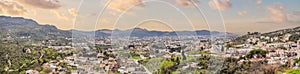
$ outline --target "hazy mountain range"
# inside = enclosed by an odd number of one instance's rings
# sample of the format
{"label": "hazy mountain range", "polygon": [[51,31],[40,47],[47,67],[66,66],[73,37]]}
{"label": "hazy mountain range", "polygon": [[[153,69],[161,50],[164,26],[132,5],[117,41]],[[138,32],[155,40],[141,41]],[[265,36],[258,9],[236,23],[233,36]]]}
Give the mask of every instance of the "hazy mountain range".
{"label": "hazy mountain range", "polygon": [[[146,29],[140,28],[132,28],[134,29],[122,30],[109,30],[105,29],[101,30],[93,31],[88,32],[84,31],[73,30],[74,33],[92,34],[95,34],[97,36],[111,36],[112,34],[119,35],[125,35],[130,34],[130,36],[140,37],[151,36],[178,36],[176,35],[185,36],[190,36],[194,35],[203,36],[208,36],[212,34],[213,35],[224,35],[225,33],[214,31],[203,30],[191,31],[174,31],[170,32],[162,31],[150,31]],[[230,33],[226,33],[226,35],[230,37],[237,36],[237,35]]]}
{"label": "hazy mountain range", "polygon": [[[75,33],[85,35],[90,35],[94,34],[99,37],[101,36],[105,37],[107,36],[111,36],[112,32],[119,34],[126,34],[130,32],[131,32],[131,36],[139,37],[150,36],[176,36],[177,34],[188,35],[196,35],[194,34],[201,36],[208,36],[212,34],[213,35],[224,35],[224,33],[223,32],[211,31],[206,30],[188,31],[175,31],[171,32],[157,31],[150,31],[146,29],[138,28],[131,29],[127,30],[111,30],[105,29],[94,31],[89,31],[69,30],[61,30],[52,25],[42,25],[31,19],[27,19],[22,17],[14,17],[4,16],[0,16],[0,28],[1,34],[5,35],[9,34],[17,36],[29,36],[37,38],[45,38],[64,37],[70,37],[72,36],[72,32]],[[228,37],[236,36],[238,36],[237,35],[230,33],[226,33]]]}

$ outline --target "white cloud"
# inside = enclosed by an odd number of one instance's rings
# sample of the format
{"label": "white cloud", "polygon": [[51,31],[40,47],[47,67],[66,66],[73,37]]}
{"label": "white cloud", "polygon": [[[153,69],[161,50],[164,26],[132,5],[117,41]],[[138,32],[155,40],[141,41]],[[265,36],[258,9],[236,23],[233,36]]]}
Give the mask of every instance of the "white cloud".
{"label": "white cloud", "polygon": [[141,2],[144,0],[111,0],[110,5],[109,3],[108,8],[119,12],[123,12],[127,10],[129,8],[135,5],[137,5],[137,7],[144,7],[143,3]]}
{"label": "white cloud", "polygon": [[26,5],[39,8],[46,9],[57,9],[61,7],[60,1],[58,0],[17,0],[18,2]]}
{"label": "white cloud", "polygon": [[262,3],[262,0],[257,0],[256,4],[257,3],[259,5],[263,4]]}
{"label": "white cloud", "polygon": [[230,1],[231,0],[210,0],[209,3],[210,7],[223,11],[227,9],[232,7],[232,5]]}
{"label": "white cloud", "polygon": [[182,6],[193,6],[197,5],[198,2],[199,4],[199,1],[197,0],[176,0],[176,3]]}
{"label": "white cloud", "polygon": [[298,16],[300,16],[300,11],[293,11],[292,14]]}
{"label": "white cloud", "polygon": [[0,13],[6,13],[12,15],[22,15],[26,13],[27,11],[24,7],[17,3],[12,1],[5,0],[1,0],[0,3]]}
{"label": "white cloud", "polygon": [[238,11],[238,15],[243,16],[248,13],[248,12],[244,10],[242,11]]}
{"label": "white cloud", "polygon": [[77,16],[78,15],[78,11],[74,8],[70,8],[72,9],[68,9],[69,14],[71,14],[73,16]]}
{"label": "white cloud", "polygon": [[53,10],[52,12],[56,14],[56,16],[60,19],[67,20],[68,22],[69,19],[66,15],[62,13],[57,10]]}
{"label": "white cloud", "polygon": [[270,12],[271,16],[271,19],[275,22],[287,22],[288,20],[287,16],[283,9],[277,8],[273,6],[267,6],[266,9]]}

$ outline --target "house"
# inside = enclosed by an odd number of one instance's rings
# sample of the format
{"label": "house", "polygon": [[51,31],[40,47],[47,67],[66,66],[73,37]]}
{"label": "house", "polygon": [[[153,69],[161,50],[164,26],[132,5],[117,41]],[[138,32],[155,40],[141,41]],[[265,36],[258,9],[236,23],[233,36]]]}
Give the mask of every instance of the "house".
{"label": "house", "polygon": [[263,42],[259,41],[257,44],[258,46],[262,46],[261,47],[266,45],[267,43],[268,42]]}
{"label": "house", "polygon": [[35,70],[28,70],[27,69],[26,74],[41,74],[37,71]]}
{"label": "house", "polygon": [[134,67],[129,67],[128,66],[127,71],[131,72],[136,71],[136,68]]}
{"label": "house", "polygon": [[170,54],[166,54],[165,53],[164,58],[171,58],[171,55]]}
{"label": "house", "polygon": [[78,71],[79,70],[71,70],[71,74],[79,74]]}
{"label": "house", "polygon": [[283,41],[288,41],[290,36],[293,34],[286,34],[283,39],[285,40]]}
{"label": "house", "polygon": [[31,53],[31,49],[29,48],[25,49],[24,49],[26,53]]}
{"label": "house", "polygon": [[298,48],[300,48],[300,38],[297,42]]}

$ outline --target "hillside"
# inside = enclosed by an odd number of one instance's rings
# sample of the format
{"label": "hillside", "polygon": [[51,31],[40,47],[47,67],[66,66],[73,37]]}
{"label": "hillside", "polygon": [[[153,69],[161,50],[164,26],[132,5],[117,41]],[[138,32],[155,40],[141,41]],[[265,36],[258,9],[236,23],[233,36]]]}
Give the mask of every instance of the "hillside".
{"label": "hillside", "polygon": [[71,32],[57,29],[55,26],[49,25],[41,25],[34,21],[34,20],[22,18],[20,17],[14,17],[0,16],[0,30],[3,36],[5,37],[9,36],[16,37],[31,37],[29,38],[37,40],[52,39],[63,38],[67,37],[71,37]]}
{"label": "hillside", "polygon": [[255,38],[259,38],[263,37],[265,38],[260,41],[265,41],[269,43],[274,42],[289,42],[287,41],[296,42],[298,39],[299,41],[300,35],[300,27],[296,27],[294,28],[284,29],[270,32],[264,33],[255,32],[251,33],[249,32],[245,35],[238,37],[232,41],[234,42],[232,43],[238,44],[247,43],[247,41],[246,43],[247,39]]}

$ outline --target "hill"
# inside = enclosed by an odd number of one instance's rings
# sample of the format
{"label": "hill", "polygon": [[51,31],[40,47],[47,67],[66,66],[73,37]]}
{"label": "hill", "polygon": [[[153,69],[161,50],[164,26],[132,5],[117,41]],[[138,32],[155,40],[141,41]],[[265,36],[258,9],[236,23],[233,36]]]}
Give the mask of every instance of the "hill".
{"label": "hill", "polygon": [[[208,36],[212,34],[215,35],[220,35],[225,33],[214,31],[203,30],[191,31],[175,31],[171,32],[155,31],[150,31],[146,29],[139,28],[135,28],[127,30],[110,30],[106,29],[94,31],[89,31],[69,30],[61,30],[52,25],[42,25],[31,19],[27,19],[22,17],[14,17],[4,16],[0,16],[0,30],[3,37],[11,36],[16,37],[30,37],[31,39],[40,40],[57,39],[61,39],[68,38],[72,37],[72,32],[77,34],[84,35],[94,35],[98,37],[105,37],[112,36],[110,35],[114,32],[116,34],[121,34],[119,35],[130,33],[132,37],[133,36],[137,37],[154,36],[175,36],[178,34],[189,35]],[[228,37],[237,36],[234,34],[230,33],[226,33]]]}
{"label": "hill", "polygon": [[5,37],[9,36],[16,37],[31,37],[29,38],[37,40],[50,39],[55,39],[60,38],[71,37],[71,32],[57,29],[55,26],[49,25],[41,25],[39,24],[35,21],[30,19],[26,19],[21,17],[14,17],[0,16],[0,28],[1,34]]}
{"label": "hill", "polygon": [[253,33],[249,32],[245,35],[238,37],[232,41],[234,42],[232,43],[238,44],[247,43],[247,41],[246,43],[247,39],[256,38],[261,38],[260,42],[261,41],[264,41],[269,43],[274,42],[287,42],[291,41],[292,42],[297,42],[295,41],[299,40],[300,36],[300,27],[294,27],[296,28],[292,28],[279,30],[274,31],[265,33],[253,32],[251,32]]}

